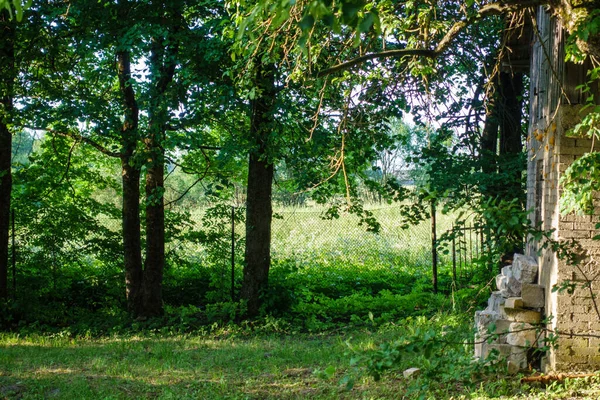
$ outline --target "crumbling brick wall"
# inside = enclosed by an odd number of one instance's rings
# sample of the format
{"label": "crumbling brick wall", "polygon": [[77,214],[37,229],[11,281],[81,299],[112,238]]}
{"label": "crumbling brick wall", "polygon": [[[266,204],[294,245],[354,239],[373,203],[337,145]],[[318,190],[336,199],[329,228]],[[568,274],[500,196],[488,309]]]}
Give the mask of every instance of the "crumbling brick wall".
{"label": "crumbling brick wall", "polygon": [[[591,239],[598,233],[594,227],[599,218],[583,215],[560,215],[560,176],[576,158],[590,151],[592,147],[591,139],[569,137],[566,133],[580,121],[582,104],[586,99],[577,87],[585,81],[586,66],[564,63],[564,33],[558,22],[540,8],[538,12],[536,39],[532,50],[530,97],[530,122],[528,140],[528,209],[534,210],[530,217],[532,224],[546,230],[554,230],[553,238],[557,240],[576,238],[591,256],[600,255],[600,243]],[[554,253],[548,250],[538,253],[539,243],[529,242],[526,254],[538,257],[539,273],[539,283],[545,287],[546,298],[545,315],[553,317],[547,328],[561,332],[558,349],[550,351],[545,360],[545,368],[550,370],[593,369],[600,365],[600,340],[583,336],[568,336],[574,335],[600,334],[600,321],[589,289],[578,287],[572,294],[551,291],[555,285],[567,281],[582,285],[590,278],[596,279],[598,266],[588,264],[584,259],[581,271],[556,257]],[[600,282],[592,285],[594,292],[599,293]],[[596,209],[595,215],[600,214],[600,209]]]}

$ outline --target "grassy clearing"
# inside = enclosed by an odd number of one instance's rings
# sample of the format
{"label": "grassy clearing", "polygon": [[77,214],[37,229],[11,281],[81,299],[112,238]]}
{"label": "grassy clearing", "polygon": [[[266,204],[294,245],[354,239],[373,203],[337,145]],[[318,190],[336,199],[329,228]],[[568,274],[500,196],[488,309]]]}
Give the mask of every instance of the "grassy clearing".
{"label": "grassy clearing", "polygon": [[[165,338],[150,338],[136,337],[99,340],[84,340],[38,337],[22,338],[6,335],[0,339],[0,397],[13,398],[66,398],[89,399],[108,398],[121,399],[138,398],[215,399],[320,398],[327,399],[374,397],[395,398],[395,385],[381,385],[365,379],[353,392],[345,392],[337,385],[337,379],[322,379],[318,373],[331,365],[348,365],[343,353],[348,349],[344,342],[348,337],[344,335],[312,336],[305,335],[236,337],[225,335],[218,336],[181,336]],[[357,332],[352,342],[360,348],[372,347],[375,339],[371,334]],[[335,375],[343,373],[343,366]]]}
{"label": "grassy clearing", "polygon": [[[324,335],[248,334],[235,329],[214,334],[159,337],[145,336],[115,337],[95,340],[37,336],[26,337],[10,334],[0,335],[0,398],[13,399],[305,399],[401,399],[430,398],[483,399],[500,398],[527,399],[599,398],[600,384],[597,380],[574,380],[544,388],[519,384],[518,377],[503,377],[495,373],[478,379],[469,393],[461,384],[449,385],[431,391],[423,388],[433,383],[402,378],[401,370],[389,373],[380,381],[359,375],[353,390],[347,391],[340,383],[340,378],[350,372],[347,340],[355,351],[373,351],[380,342],[393,340],[402,328],[389,326],[376,332],[366,330]],[[335,369],[329,376],[325,371],[332,365]],[[447,365],[451,372],[453,365]]]}
{"label": "grassy clearing", "polygon": [[[302,207],[275,207],[272,228],[272,254],[274,259],[296,259],[320,261],[326,263],[344,261],[352,264],[363,263],[369,265],[415,267],[426,269],[431,265],[431,227],[429,219],[409,228],[405,227],[400,205],[375,205],[367,207],[381,225],[381,230],[377,234],[366,231],[365,227],[360,225],[358,216],[343,213],[338,219],[323,219],[327,208],[318,206]],[[443,215],[438,212],[437,230],[438,236],[450,229],[457,215]],[[198,229],[202,229],[202,218],[206,210],[200,209],[192,212],[190,222]],[[235,229],[243,240],[244,226],[239,226]],[[202,252],[202,248],[187,249],[190,256],[197,252]],[[175,248],[180,244],[174,243]],[[196,254],[201,258],[201,253]]]}

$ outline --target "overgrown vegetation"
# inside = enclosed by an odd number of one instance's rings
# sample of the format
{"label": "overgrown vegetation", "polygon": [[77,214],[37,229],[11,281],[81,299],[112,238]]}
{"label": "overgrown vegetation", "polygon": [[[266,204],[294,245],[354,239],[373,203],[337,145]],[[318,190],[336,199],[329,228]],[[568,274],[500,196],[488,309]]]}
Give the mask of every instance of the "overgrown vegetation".
{"label": "overgrown vegetation", "polygon": [[[529,224],[525,201],[525,139],[527,98],[537,96],[545,88],[530,88],[522,66],[530,54],[521,54],[534,38],[534,6],[545,5],[567,29],[566,57],[594,64],[580,88],[587,97],[584,117],[573,133],[598,138],[599,108],[593,95],[598,81],[600,15],[593,2],[507,1],[298,1],[230,0],[224,2],[107,0],[0,1],[0,332],[0,398],[417,398],[598,395],[596,377],[585,383],[568,381],[545,388],[518,384],[491,358],[473,361],[471,315],[489,297],[491,277],[531,236],[581,272],[576,251]],[[600,156],[593,149],[570,166],[563,177],[565,211],[596,212]],[[420,371],[410,378],[402,375],[409,367]],[[574,290],[567,280],[557,290]],[[457,248],[471,252],[457,257]]]}

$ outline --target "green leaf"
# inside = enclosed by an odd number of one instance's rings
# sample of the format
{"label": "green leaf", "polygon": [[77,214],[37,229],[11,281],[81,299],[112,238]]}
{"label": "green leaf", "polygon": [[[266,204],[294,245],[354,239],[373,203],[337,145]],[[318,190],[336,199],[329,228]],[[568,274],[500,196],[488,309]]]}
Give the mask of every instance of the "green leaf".
{"label": "green leaf", "polygon": [[302,19],[299,24],[302,29],[304,30],[308,30],[312,28],[314,26],[315,20],[313,16],[309,14],[306,14]]}
{"label": "green leaf", "polygon": [[367,32],[372,26],[375,20],[375,14],[369,11],[361,21],[359,24],[358,28],[359,32]]}
{"label": "green leaf", "polygon": [[328,378],[332,378],[335,375],[336,369],[335,367],[330,365],[324,371]]}

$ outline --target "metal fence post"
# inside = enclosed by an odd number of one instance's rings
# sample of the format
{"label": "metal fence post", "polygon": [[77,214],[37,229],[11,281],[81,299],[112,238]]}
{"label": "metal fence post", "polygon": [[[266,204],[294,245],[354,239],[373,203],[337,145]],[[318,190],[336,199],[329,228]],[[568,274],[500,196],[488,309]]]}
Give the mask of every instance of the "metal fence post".
{"label": "metal fence post", "polygon": [[15,212],[14,207],[11,211],[12,223],[11,229],[12,231],[12,250],[11,248],[12,254],[12,286],[13,300],[16,299],[16,255],[15,224]]}
{"label": "metal fence post", "polygon": [[456,239],[455,237],[456,233],[454,224],[452,224],[452,265],[453,281],[455,285],[457,281],[456,262]]}
{"label": "metal fence post", "polygon": [[431,230],[432,252],[432,278],[433,290],[434,294],[438,294],[438,273],[437,246],[436,223],[436,217],[435,200],[431,200]]}
{"label": "metal fence post", "polygon": [[232,205],[231,210],[231,301],[234,302],[235,300],[235,206]]}

